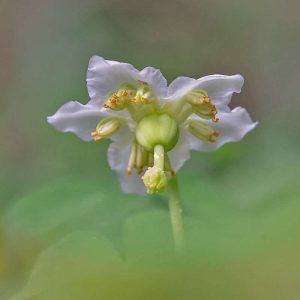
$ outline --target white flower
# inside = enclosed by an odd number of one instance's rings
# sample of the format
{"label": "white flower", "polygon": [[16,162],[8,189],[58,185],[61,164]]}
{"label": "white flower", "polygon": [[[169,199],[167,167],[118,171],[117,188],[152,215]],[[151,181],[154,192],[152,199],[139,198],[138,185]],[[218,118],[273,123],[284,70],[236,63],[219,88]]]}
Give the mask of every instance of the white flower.
{"label": "white flower", "polygon": [[[197,79],[182,77],[175,79],[168,87],[166,80],[158,69],[148,67],[139,71],[129,64],[106,60],[95,55],[90,61],[87,73],[87,87],[91,99],[85,106],[74,100],[65,104],[52,116],[47,119],[57,130],[64,132],[72,132],[85,141],[98,141],[104,138],[109,138],[113,141],[110,145],[108,151],[108,160],[111,168],[117,172],[124,191],[141,194],[146,193],[145,184],[149,192],[159,192],[168,184],[166,174],[174,175],[190,157],[189,150],[208,151],[214,150],[229,142],[239,141],[256,126],[245,109],[240,107],[231,110],[228,105],[233,93],[239,93],[244,81],[242,76],[238,75],[231,76],[213,75]],[[136,174],[131,174],[134,168]]]}

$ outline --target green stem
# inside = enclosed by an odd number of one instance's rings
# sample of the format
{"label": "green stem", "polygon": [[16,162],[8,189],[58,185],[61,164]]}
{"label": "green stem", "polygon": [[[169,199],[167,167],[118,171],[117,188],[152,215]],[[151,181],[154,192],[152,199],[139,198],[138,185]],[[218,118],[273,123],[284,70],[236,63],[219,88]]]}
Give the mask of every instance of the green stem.
{"label": "green stem", "polygon": [[169,206],[171,222],[175,247],[176,250],[178,254],[182,254],[184,252],[185,244],[184,230],[183,226],[182,215],[182,210],[180,202],[180,197],[179,193],[177,179],[175,175],[170,181],[169,183],[170,191]]}

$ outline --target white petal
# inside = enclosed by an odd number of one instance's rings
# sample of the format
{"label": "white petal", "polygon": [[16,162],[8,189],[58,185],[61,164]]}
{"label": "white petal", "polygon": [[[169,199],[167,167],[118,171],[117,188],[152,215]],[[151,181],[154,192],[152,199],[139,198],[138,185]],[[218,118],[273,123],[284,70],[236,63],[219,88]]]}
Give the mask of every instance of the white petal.
{"label": "white petal", "polygon": [[87,85],[89,94],[91,99],[96,99],[102,103],[106,102],[106,99],[109,94],[116,91],[124,83],[135,84],[135,80],[140,80],[139,72],[130,64],[114,62],[110,61],[106,61],[101,57],[97,56],[93,56],[90,60],[87,73]]}
{"label": "white petal", "polygon": [[63,105],[58,110],[54,115],[47,118],[48,123],[54,126],[58,130],[62,132],[71,132],[75,134],[83,140],[88,141],[92,140],[90,133],[95,130],[97,124],[102,118],[107,116],[108,114],[98,103],[98,105],[94,102],[89,102],[88,104],[84,105],[76,101],[70,101]]}
{"label": "white petal", "polygon": [[168,154],[168,155],[170,159],[172,168],[176,172],[181,168],[188,159],[190,159],[190,149],[189,138],[187,134],[187,130],[182,130],[181,133],[179,140],[177,144]]}
{"label": "white petal", "polygon": [[145,68],[140,72],[131,65],[126,63],[122,63],[115,61],[106,60],[98,56],[93,56],[90,60],[87,73],[87,85],[90,98],[101,102],[102,103],[106,102],[108,95],[113,92],[116,92],[122,84],[127,83],[135,85],[137,84],[137,80],[148,82],[155,92],[160,97],[165,97],[167,92],[167,84],[166,80],[161,73],[160,70],[150,67]]}
{"label": "white petal", "polygon": [[234,109],[230,113],[224,112],[218,114],[219,122],[215,123],[208,121],[213,128],[222,134],[216,138],[216,142],[212,143],[207,141],[202,141],[197,138],[189,133],[189,139],[191,147],[194,150],[202,151],[206,152],[215,150],[219,148],[226,143],[231,142],[235,142],[240,140],[249,132],[255,128],[258,123],[252,121],[248,113],[243,107],[238,107]]}
{"label": "white petal", "polygon": [[117,172],[121,186],[124,192],[129,193],[134,193],[142,195],[146,193],[146,190],[141,178],[142,177],[135,174],[135,173],[130,176],[127,175],[127,166],[131,148],[131,144],[134,138],[134,135],[127,135],[123,140],[117,141],[110,144],[108,151],[108,161],[111,168]]}
{"label": "white petal", "polygon": [[192,78],[186,77],[179,77],[174,80],[170,85],[168,91],[168,99],[174,100],[178,100],[184,96],[187,93],[197,88],[205,90],[211,98],[212,103],[218,106],[225,106],[229,104],[233,93],[239,93],[243,85],[244,81],[243,77],[240,75],[234,75],[230,76],[222,75],[209,75],[196,80]]}
{"label": "white petal", "polygon": [[167,93],[167,81],[163,75],[162,74],[160,70],[152,67],[145,67],[140,73],[140,74],[144,81],[148,83],[152,88],[158,97],[166,97]]}

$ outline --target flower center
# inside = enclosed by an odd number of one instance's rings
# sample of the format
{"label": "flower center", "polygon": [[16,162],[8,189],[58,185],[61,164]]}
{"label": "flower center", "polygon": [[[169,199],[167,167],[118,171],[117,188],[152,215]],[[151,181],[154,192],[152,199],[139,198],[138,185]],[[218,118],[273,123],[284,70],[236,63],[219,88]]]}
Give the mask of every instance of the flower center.
{"label": "flower center", "polygon": [[[127,174],[131,175],[133,169],[136,169],[139,175],[143,173],[145,168],[147,169],[142,178],[149,194],[150,193],[159,192],[164,190],[168,183],[166,172],[169,172],[171,176],[175,175],[170,163],[167,153],[175,147],[179,139],[180,129],[184,127],[188,129],[191,134],[201,140],[213,143],[220,134],[211,126],[205,121],[210,119],[214,122],[218,122],[216,105],[212,104],[209,96],[206,91],[200,89],[196,89],[188,93],[178,102],[167,101],[162,107],[160,104],[160,100],[155,94],[147,83],[142,81],[136,81],[135,85],[125,83],[121,85],[117,92],[112,93],[103,107],[109,109],[117,111],[127,109],[132,120],[137,125],[130,129],[135,129],[135,139],[131,146],[128,162]],[[96,142],[106,137],[110,137],[124,124],[129,125],[128,117],[109,117],[101,121],[97,126],[95,131],[90,133]],[[201,118],[198,119],[190,118],[193,114]]]}

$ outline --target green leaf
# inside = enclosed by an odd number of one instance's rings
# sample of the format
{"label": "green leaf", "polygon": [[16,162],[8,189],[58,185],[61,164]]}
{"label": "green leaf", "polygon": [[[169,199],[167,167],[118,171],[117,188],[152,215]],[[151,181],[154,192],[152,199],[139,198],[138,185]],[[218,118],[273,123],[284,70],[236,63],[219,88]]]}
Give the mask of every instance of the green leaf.
{"label": "green leaf", "polygon": [[12,300],[35,299],[65,299],[84,299],[82,292],[87,296],[88,285],[97,277],[105,275],[105,272],[113,268],[114,265],[119,265],[121,262],[120,258],[110,242],[102,236],[93,232],[78,231],[68,235],[52,245],[40,254],[34,266],[27,284],[20,294],[12,298]]}

